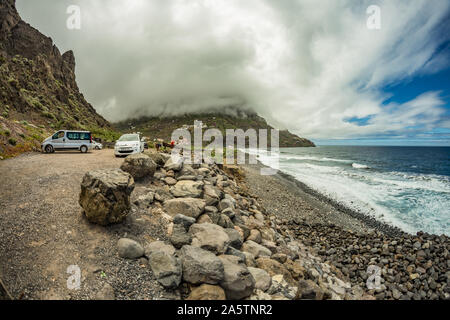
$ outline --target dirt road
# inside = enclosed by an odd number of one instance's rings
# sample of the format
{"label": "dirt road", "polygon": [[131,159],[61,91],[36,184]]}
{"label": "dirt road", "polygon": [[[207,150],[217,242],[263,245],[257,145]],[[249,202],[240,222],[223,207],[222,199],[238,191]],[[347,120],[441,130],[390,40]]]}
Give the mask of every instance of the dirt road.
{"label": "dirt road", "polygon": [[[114,288],[117,298],[126,299],[147,299],[160,298],[162,290],[154,279],[145,261],[127,261],[117,257],[116,244],[120,237],[127,236],[143,242],[149,237],[148,230],[153,227],[152,235],[158,234],[158,221],[153,221],[150,214],[133,207],[133,211],[123,224],[106,228],[90,224],[83,216],[78,201],[81,180],[87,171],[103,168],[118,168],[124,160],[114,157],[112,149],[86,153],[66,152],[51,154],[30,153],[0,162],[0,276],[12,295],[16,299],[92,299],[107,282]],[[67,268],[72,265],[78,266],[81,271],[81,289],[73,290],[68,288],[67,281],[72,274],[67,273]],[[138,193],[143,186],[137,185],[134,193]],[[161,237],[165,234],[161,229]]]}

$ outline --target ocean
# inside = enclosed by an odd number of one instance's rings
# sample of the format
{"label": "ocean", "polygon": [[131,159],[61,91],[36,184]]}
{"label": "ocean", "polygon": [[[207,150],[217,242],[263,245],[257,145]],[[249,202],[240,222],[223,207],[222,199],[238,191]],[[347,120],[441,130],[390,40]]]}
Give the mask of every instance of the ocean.
{"label": "ocean", "polygon": [[433,234],[450,236],[450,147],[399,147],[377,146],[321,146],[314,148],[280,148],[279,162],[276,157],[271,157],[266,153],[260,152],[257,157],[263,164],[274,167],[277,160],[279,164],[279,170],[292,176],[316,191],[339,202],[352,209],[374,217],[378,220],[398,227],[404,231],[410,233],[421,231]]}

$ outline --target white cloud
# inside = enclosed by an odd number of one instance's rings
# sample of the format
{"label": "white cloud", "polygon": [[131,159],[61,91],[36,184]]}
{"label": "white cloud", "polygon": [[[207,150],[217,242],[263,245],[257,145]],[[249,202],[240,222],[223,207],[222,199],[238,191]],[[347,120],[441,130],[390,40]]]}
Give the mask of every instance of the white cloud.
{"label": "white cloud", "polygon": [[[448,63],[448,56],[434,55],[437,48],[449,38],[449,34],[436,32],[449,12],[449,1],[434,1],[432,7],[427,0],[405,1],[321,1],[221,0],[87,1],[18,0],[19,10],[24,18],[45,33],[51,36],[62,49],[75,49],[79,86],[100,113],[114,121],[133,116],[203,110],[212,106],[221,108],[230,105],[240,105],[254,109],[274,124],[311,138],[344,138],[370,136],[389,131],[394,135],[402,135],[435,125],[443,115],[441,99],[438,92],[429,92],[401,105],[381,105],[388,95],[380,90],[385,85],[408,79],[414,75],[435,72]],[[81,6],[82,14],[82,31],[65,30],[65,8],[74,2]],[[373,2],[381,7],[381,30],[368,30],[366,26],[366,9]],[[345,120],[354,117],[362,118],[372,116],[365,127]]]}

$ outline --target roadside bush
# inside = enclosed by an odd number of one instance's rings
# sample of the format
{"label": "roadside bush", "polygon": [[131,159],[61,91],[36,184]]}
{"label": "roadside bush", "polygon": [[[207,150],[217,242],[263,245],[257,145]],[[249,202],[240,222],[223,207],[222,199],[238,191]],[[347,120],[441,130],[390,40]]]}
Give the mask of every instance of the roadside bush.
{"label": "roadside bush", "polygon": [[8,141],[10,145],[11,144],[13,146],[15,146],[17,142],[14,138],[10,138]]}

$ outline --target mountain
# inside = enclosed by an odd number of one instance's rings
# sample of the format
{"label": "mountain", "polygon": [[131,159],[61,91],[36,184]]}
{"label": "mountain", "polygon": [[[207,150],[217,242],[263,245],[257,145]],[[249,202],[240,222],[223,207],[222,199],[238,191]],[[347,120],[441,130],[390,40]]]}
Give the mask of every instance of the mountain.
{"label": "mountain", "polygon": [[15,0],[0,0],[0,150],[0,157],[7,157],[38,148],[43,138],[60,129],[80,129],[91,130],[95,136],[109,140],[114,140],[117,136],[107,121],[97,113],[80,92],[75,79],[75,58],[72,51],[67,51],[63,55],[53,43],[52,39],[44,35],[21,19],[15,7]]}
{"label": "mountain", "polygon": [[[124,121],[114,124],[115,128],[123,132],[130,131],[140,132],[151,139],[158,138],[170,141],[172,133],[175,129],[185,127],[189,128],[192,134],[194,122],[196,120],[200,121],[209,128],[215,128],[219,129],[225,138],[225,129],[242,129],[245,131],[252,128],[256,130],[263,129],[268,129],[268,143],[270,146],[270,129],[274,128],[268,124],[265,119],[253,112],[245,111],[233,108],[229,108],[220,112],[215,111],[211,112],[187,114],[176,116],[145,117]],[[314,143],[289,132],[286,130],[279,132],[280,143],[280,147],[315,147]]]}

